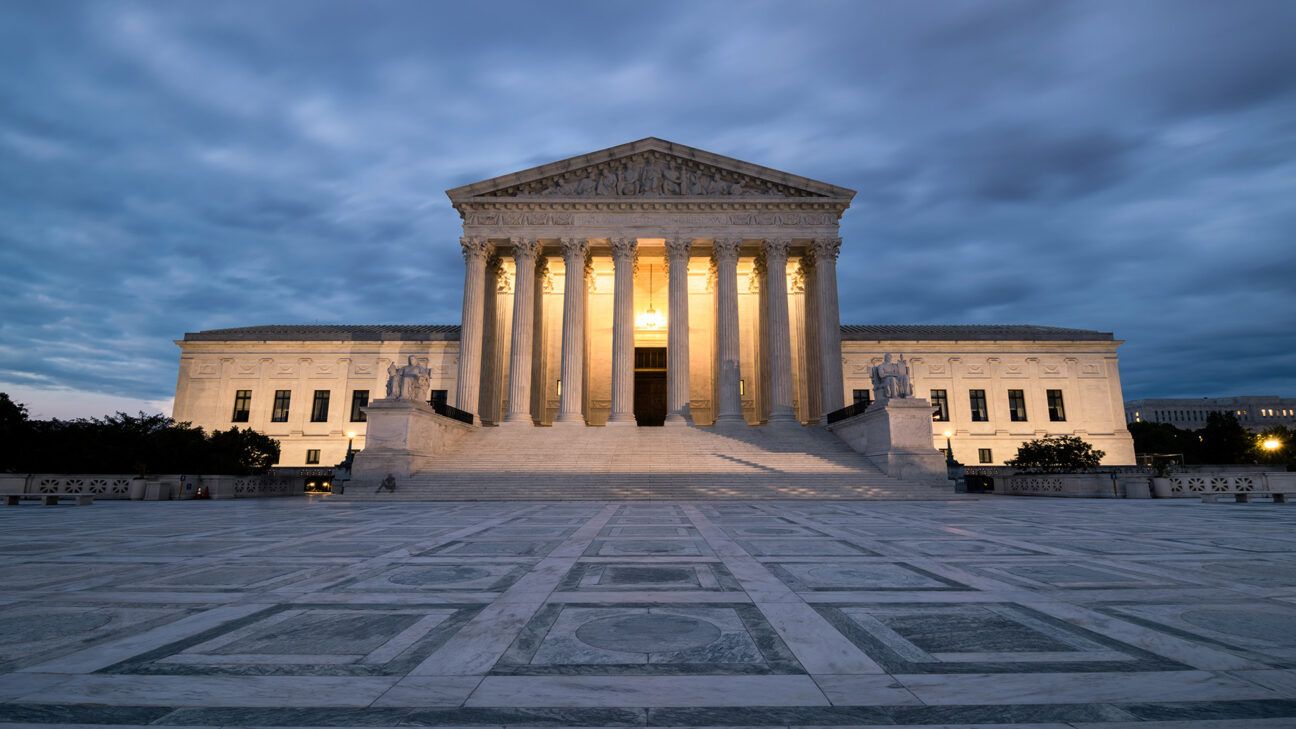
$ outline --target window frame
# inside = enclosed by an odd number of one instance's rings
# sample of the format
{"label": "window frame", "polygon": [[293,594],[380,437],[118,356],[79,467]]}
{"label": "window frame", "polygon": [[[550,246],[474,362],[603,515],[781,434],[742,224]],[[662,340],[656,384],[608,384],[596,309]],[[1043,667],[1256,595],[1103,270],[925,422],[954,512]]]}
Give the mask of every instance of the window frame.
{"label": "window frame", "polygon": [[983,389],[969,389],[969,410],[972,422],[989,422],[988,402],[986,396],[986,391]]}
{"label": "window frame", "polygon": [[1028,422],[1028,415],[1024,390],[1020,389],[1007,389],[1008,399],[1008,405],[1011,422]]}
{"label": "window frame", "polygon": [[291,406],[291,390],[276,390],[274,397],[270,422],[275,423],[285,423],[289,421]]}
{"label": "window frame", "polygon": [[320,462],[320,449],[307,449],[305,459],[306,465],[318,465]]}
{"label": "window frame", "polygon": [[331,396],[331,390],[315,390],[313,396],[310,423],[321,423],[328,422],[328,418]]}
{"label": "window frame", "polygon": [[1067,422],[1064,393],[1062,389],[1047,389],[1046,394],[1050,422]]}
{"label": "window frame", "polygon": [[950,414],[948,392],[946,389],[930,389],[931,400],[930,401],[933,406],[933,412],[932,416],[933,422],[950,422]]}
{"label": "window frame", "polygon": [[366,407],[369,403],[369,390],[353,390],[351,403],[350,422],[367,422],[367,415],[362,408]]}
{"label": "window frame", "polygon": [[992,449],[990,448],[978,448],[978,460],[979,464],[990,464],[994,463]]}
{"label": "window frame", "polygon": [[250,422],[250,417],[252,390],[236,390],[231,418],[231,423],[246,423]]}
{"label": "window frame", "polygon": [[863,402],[866,409],[871,404],[872,400],[871,395],[871,390],[867,389],[852,389],[852,404],[857,405]]}

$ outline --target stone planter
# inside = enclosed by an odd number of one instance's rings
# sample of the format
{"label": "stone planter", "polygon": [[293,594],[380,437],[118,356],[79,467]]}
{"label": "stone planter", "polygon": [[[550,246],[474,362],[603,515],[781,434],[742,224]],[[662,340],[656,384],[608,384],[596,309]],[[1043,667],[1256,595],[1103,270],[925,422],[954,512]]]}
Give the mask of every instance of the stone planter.
{"label": "stone planter", "polygon": [[1171,498],[1174,496],[1171,491],[1171,483],[1169,478],[1161,477],[1155,477],[1151,479],[1154,498]]}
{"label": "stone planter", "polygon": [[1148,479],[1140,478],[1130,478],[1128,479],[1121,479],[1124,489],[1124,497],[1128,499],[1146,499],[1151,498],[1151,494],[1150,485]]}

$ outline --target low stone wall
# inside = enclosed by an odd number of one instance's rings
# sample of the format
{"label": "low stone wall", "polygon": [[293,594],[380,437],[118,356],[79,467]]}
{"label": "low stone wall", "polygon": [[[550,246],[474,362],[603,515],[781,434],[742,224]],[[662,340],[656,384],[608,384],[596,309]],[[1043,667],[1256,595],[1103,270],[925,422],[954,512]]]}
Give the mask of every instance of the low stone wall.
{"label": "low stone wall", "polygon": [[1146,477],[1103,473],[1091,474],[1026,474],[995,478],[995,493],[1023,496],[1083,497],[1088,498],[1122,498],[1125,494],[1125,485],[1123,481],[1132,478],[1140,479],[1146,484]]}
{"label": "low stone wall", "polygon": [[72,493],[93,495],[96,500],[163,500],[192,498],[198,488],[206,488],[213,498],[249,498],[304,495],[304,487],[300,479],[274,476],[245,476],[162,475],[145,477],[117,474],[0,474],[0,494]]}
{"label": "low stone wall", "polygon": [[1261,494],[1277,491],[1291,493],[1296,491],[1296,472],[1257,472],[1253,470],[1236,470],[1230,469],[1226,471],[1178,473],[1154,481],[1158,498],[1199,498],[1204,494],[1238,491]]}

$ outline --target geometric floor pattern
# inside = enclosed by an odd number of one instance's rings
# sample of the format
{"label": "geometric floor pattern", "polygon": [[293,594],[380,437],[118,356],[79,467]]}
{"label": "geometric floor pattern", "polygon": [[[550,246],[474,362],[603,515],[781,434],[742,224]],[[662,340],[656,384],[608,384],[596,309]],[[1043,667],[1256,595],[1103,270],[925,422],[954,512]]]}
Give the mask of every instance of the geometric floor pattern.
{"label": "geometric floor pattern", "polygon": [[972,726],[1150,728],[1296,727],[1296,509],[1280,505],[983,497],[954,502],[641,502],[343,503],[324,498],[158,503],[100,502],[88,507],[25,505],[0,512],[0,726],[318,727],[323,726],[626,726],[709,727]]}

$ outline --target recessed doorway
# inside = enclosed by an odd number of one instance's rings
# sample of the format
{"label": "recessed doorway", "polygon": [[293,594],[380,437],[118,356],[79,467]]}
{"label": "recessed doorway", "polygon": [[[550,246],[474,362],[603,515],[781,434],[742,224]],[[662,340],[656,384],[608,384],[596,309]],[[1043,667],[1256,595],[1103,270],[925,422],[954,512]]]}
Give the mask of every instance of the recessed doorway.
{"label": "recessed doorway", "polygon": [[635,352],[635,374],[634,415],[638,426],[664,426],[667,408],[667,382],[666,378],[667,356],[667,349],[663,347],[636,347]]}

